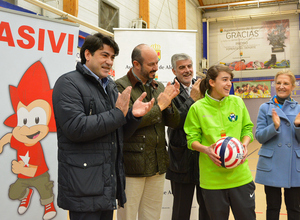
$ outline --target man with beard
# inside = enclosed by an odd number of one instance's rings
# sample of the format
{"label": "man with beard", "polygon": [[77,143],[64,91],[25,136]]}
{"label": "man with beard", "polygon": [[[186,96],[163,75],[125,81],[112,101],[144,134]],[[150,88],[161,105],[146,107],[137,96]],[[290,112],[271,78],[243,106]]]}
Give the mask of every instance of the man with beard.
{"label": "man with beard", "polygon": [[128,86],[132,86],[129,108],[133,103],[143,92],[148,92],[145,101],[155,98],[155,102],[153,108],[143,117],[140,125],[131,138],[124,142],[124,160],[126,179],[126,190],[127,202],[124,208],[118,209],[117,215],[118,220],[135,220],[138,213],[138,220],[158,220],[160,216],[162,204],[165,176],[169,162],[168,154],[166,149],[165,132],[165,126],[175,127],[179,124],[180,118],[178,110],[172,103],[172,99],[178,95],[179,91],[179,84],[176,80],[173,86],[169,81],[165,89],[163,84],[154,80],[156,71],[158,70],[158,56],[154,49],[147,45],[142,44],[135,47],[131,56],[133,66],[126,75],[116,81],[117,86],[120,92],[123,92]]}
{"label": "man with beard", "polygon": [[168,150],[170,158],[170,164],[165,177],[171,181],[171,187],[173,195],[173,203],[172,220],[186,220],[190,219],[191,208],[195,189],[196,187],[196,196],[199,207],[199,220],[209,220],[209,217],[207,213],[201,191],[199,179],[199,152],[188,149],[187,144],[186,135],[183,129],[184,122],[190,106],[196,101],[200,99],[200,85],[201,79],[197,80],[193,79],[193,65],[191,57],[185,53],[175,54],[171,57],[171,63],[173,68],[172,70],[175,76],[174,83],[176,79],[180,84],[180,94],[176,97],[172,101],[179,110],[181,117],[181,125],[174,129],[169,127],[167,132],[168,134],[169,143]]}

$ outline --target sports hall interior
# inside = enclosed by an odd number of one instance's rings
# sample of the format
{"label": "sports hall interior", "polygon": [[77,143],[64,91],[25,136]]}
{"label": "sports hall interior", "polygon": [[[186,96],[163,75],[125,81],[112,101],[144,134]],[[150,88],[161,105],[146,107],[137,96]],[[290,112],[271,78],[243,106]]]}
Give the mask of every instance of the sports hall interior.
{"label": "sports hall interior", "polygon": [[[281,70],[288,69],[293,72],[297,80],[297,85],[292,95],[295,100],[300,102],[300,75],[299,70],[300,46],[299,42],[300,36],[299,32],[300,28],[299,16],[300,8],[300,0],[160,0],[0,0],[0,7],[22,11],[26,10],[51,19],[64,20],[79,25],[79,32],[78,49],[86,35],[98,32],[114,36],[114,28],[158,29],[196,30],[194,62],[194,72],[200,76],[206,73],[209,66],[220,63],[232,67],[234,75],[233,85],[234,89],[245,84],[255,85],[259,84],[266,85],[274,92],[273,80],[276,73]],[[245,97],[243,99],[247,107],[254,125],[253,134],[255,134],[256,120],[259,106],[268,101],[270,97]],[[266,220],[266,206],[264,189],[262,185],[256,183],[256,215],[258,220]],[[260,145],[255,139],[248,147],[248,161],[254,179]],[[283,201],[279,220],[286,220],[287,216],[285,206]],[[63,213],[64,218],[59,217],[56,219],[68,219],[67,214]],[[7,199],[7,188],[2,195]],[[167,220],[171,218],[162,217],[161,220]],[[19,218],[28,219],[25,215]],[[191,217],[191,220],[196,220],[196,217]],[[230,220],[234,219],[231,213]],[[50,167],[52,171],[57,168]],[[198,209],[194,205],[193,210]],[[277,38],[277,42],[272,41]]]}

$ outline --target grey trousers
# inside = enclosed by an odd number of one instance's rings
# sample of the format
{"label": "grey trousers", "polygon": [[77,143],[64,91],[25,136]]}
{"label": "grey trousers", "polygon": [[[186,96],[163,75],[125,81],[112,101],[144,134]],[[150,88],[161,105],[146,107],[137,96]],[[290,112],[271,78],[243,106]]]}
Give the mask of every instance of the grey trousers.
{"label": "grey trousers", "polygon": [[210,220],[228,220],[231,207],[235,220],[256,220],[255,205],[255,185],[253,181],[245,185],[239,187],[227,189],[215,190],[202,189],[202,192],[208,214],[210,216]]}

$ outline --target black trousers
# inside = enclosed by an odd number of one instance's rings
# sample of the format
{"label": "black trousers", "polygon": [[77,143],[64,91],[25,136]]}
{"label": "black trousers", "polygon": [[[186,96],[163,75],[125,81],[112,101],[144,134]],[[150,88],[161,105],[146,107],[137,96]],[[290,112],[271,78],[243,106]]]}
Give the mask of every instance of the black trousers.
{"label": "black trousers", "polygon": [[256,220],[255,205],[255,185],[253,181],[248,184],[239,187],[227,189],[214,190],[202,189],[203,196],[208,213],[211,220],[228,220],[230,211],[230,206],[235,219],[236,220]]}
{"label": "black trousers", "polygon": [[209,220],[208,214],[206,210],[200,186],[198,185],[187,183],[181,183],[175,182],[171,180],[171,187],[173,195],[173,203],[172,216],[172,220],[189,220],[191,211],[192,204],[194,193],[195,187],[196,189],[196,195],[197,201],[199,205],[199,220]]}
{"label": "black trousers", "polygon": [[[265,186],[266,199],[267,203],[266,219],[269,220],[279,220],[279,217],[282,200],[282,193],[281,188],[277,187]],[[284,195],[286,208],[287,210],[288,220],[300,220],[300,187],[295,187],[291,188],[284,188]]]}
{"label": "black trousers", "polygon": [[70,220],[112,220],[113,218],[113,210],[107,210],[107,211],[89,212],[79,212],[69,211],[69,214]]}

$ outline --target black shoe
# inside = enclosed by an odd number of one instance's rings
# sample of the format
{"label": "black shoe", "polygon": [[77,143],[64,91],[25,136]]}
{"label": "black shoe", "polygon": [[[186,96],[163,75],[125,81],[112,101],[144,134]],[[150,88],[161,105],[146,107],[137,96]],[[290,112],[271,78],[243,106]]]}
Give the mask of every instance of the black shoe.
{"label": "black shoe", "polygon": [[277,60],[276,55],[277,54],[271,54],[271,59],[264,64],[264,68],[268,68],[272,65],[275,65]]}

